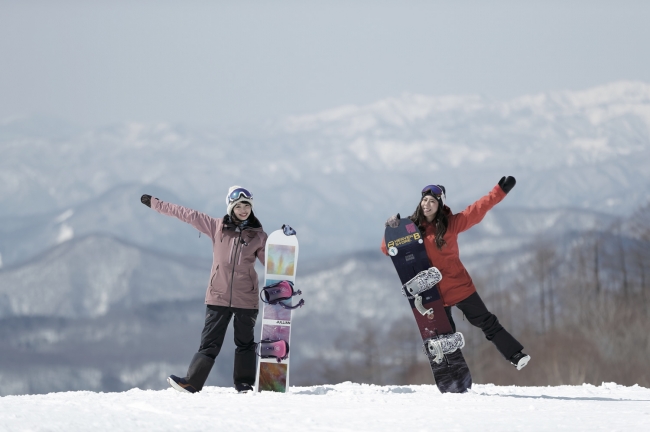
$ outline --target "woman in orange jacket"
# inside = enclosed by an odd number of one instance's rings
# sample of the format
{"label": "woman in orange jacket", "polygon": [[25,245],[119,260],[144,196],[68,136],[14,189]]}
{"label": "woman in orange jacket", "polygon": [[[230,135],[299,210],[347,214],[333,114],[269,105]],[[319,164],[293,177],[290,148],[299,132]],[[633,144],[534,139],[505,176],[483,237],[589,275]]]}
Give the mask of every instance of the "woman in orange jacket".
{"label": "woman in orange jacket", "polygon": [[[453,214],[445,202],[445,187],[440,185],[428,185],[422,191],[422,198],[414,213],[410,218],[417,225],[423,234],[425,248],[431,264],[439,269],[443,277],[439,285],[440,293],[445,305],[445,309],[454,332],[456,327],[451,314],[451,306],[458,307],[472,325],[481,328],[487,339],[494,343],[501,354],[520,370],[528,363],[530,357],[522,352],[523,346],[503,328],[495,315],[489,312],[478,294],[470,276],[459,258],[458,234],[467,230],[481,221],[489,210],[502,200],[517,182],[514,177],[509,176],[501,179],[498,184],[486,195],[459,213]],[[395,228],[399,223],[399,216],[393,216],[385,224]],[[387,254],[385,242],[382,242],[382,253]]]}

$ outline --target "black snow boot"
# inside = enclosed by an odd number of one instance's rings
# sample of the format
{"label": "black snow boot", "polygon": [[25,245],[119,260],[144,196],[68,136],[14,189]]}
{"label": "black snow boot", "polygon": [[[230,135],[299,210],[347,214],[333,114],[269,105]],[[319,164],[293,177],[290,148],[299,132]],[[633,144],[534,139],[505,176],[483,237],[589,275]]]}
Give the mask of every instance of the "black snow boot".
{"label": "black snow boot", "polygon": [[178,391],[182,392],[191,393],[196,393],[197,391],[192,385],[187,382],[185,378],[181,378],[174,375],[170,375],[167,380],[171,387]]}
{"label": "black snow boot", "polygon": [[188,369],[187,376],[184,378],[178,378],[173,375],[168,378],[170,385],[177,390],[184,392],[195,393],[201,391],[214,363],[214,359],[205,355],[197,352],[194,356]]}
{"label": "black snow boot", "polygon": [[253,388],[250,384],[246,383],[235,383],[235,387],[238,392],[241,393],[245,393],[253,390]]}
{"label": "black snow boot", "polygon": [[518,369],[516,370],[520,370],[525,367],[530,360],[531,358],[530,356],[526,354],[521,351],[519,351],[510,358],[510,362]]}

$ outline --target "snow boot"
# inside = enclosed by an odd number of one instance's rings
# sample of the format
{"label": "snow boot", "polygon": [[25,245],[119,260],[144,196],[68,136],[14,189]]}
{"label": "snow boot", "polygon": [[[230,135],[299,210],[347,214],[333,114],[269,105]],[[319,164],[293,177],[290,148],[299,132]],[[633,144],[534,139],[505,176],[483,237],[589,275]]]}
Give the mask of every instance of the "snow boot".
{"label": "snow boot", "polygon": [[171,387],[178,391],[188,393],[196,393],[197,391],[192,385],[187,382],[185,378],[181,378],[174,375],[170,375],[167,380]]}
{"label": "snow boot", "polygon": [[172,387],[177,390],[182,392],[195,393],[201,391],[214,363],[214,359],[205,355],[197,352],[193,357],[186,376],[185,378],[181,378],[171,375],[167,380]]}
{"label": "snow boot", "polygon": [[523,352],[519,351],[510,358],[510,362],[519,370],[523,369],[527,364],[530,361],[531,357]]}
{"label": "snow boot", "polygon": [[241,393],[246,393],[253,390],[253,388],[250,384],[246,383],[235,383],[235,387],[238,392]]}

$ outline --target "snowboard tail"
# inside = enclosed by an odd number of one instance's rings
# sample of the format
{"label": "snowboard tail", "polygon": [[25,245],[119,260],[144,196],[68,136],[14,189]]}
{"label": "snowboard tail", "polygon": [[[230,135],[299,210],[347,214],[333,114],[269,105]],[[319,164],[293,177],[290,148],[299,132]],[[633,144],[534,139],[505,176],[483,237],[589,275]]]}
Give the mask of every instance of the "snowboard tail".
{"label": "snowboard tail", "polygon": [[462,353],[460,349],[453,353],[445,355],[445,360],[439,364],[430,362],[436,384],[441,393],[463,393],[472,387],[472,381],[471,374]]}

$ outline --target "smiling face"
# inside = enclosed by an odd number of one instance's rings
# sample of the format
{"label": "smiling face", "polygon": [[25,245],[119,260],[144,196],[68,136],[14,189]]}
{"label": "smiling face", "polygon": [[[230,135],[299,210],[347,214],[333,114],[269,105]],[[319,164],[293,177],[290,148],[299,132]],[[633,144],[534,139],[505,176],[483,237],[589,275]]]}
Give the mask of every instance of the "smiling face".
{"label": "smiling face", "polygon": [[431,222],[435,216],[439,207],[438,201],[434,197],[430,195],[425,195],[422,199],[420,204],[424,215],[429,223]]}
{"label": "smiling face", "polygon": [[251,206],[249,203],[245,202],[240,202],[235,205],[233,209],[233,213],[235,217],[241,221],[243,221],[247,220],[251,213]]}

